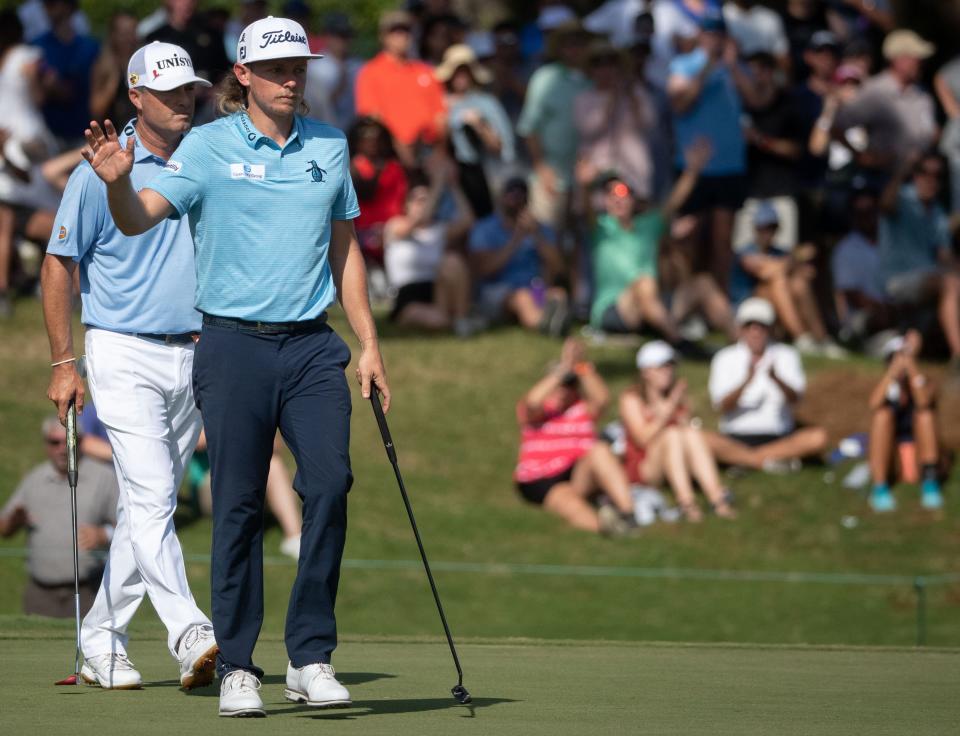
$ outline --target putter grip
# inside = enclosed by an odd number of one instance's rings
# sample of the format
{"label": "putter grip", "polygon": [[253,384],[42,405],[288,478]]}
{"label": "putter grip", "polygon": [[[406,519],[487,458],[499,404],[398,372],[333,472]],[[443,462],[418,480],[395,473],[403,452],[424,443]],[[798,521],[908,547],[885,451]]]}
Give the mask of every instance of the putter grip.
{"label": "putter grip", "polygon": [[375,416],[388,458],[392,464],[396,464],[397,458],[391,435],[386,420],[381,404],[378,392],[374,386],[371,391],[371,402]]}
{"label": "putter grip", "polygon": [[72,486],[76,487],[78,476],[78,455],[77,422],[77,416],[75,403],[72,400],[69,405],[66,417],[67,461],[67,469],[68,481]]}

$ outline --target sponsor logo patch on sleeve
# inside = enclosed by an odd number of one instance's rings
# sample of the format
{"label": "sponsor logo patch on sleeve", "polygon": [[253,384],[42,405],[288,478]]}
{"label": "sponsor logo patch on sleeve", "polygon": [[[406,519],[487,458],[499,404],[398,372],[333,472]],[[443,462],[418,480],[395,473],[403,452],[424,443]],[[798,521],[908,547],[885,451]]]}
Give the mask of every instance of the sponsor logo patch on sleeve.
{"label": "sponsor logo patch on sleeve", "polygon": [[182,163],[171,159],[172,160],[167,161],[163,168],[167,170],[170,170],[176,173],[180,172],[182,168]]}
{"label": "sponsor logo patch on sleeve", "polygon": [[68,234],[68,230],[65,226],[61,225],[59,228],[57,237],[58,241],[63,241],[67,238]]}

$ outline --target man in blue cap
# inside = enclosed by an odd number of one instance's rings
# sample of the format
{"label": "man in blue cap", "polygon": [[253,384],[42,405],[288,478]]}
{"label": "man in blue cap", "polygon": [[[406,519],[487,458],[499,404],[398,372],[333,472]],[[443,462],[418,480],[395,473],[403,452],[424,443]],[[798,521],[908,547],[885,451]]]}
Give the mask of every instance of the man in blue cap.
{"label": "man in blue cap", "polygon": [[[109,689],[140,688],[142,678],[126,656],[127,626],[146,593],[167,629],[169,650],[179,660],[181,684],[188,688],[211,683],[217,649],[209,619],[197,606],[190,591],[173,520],[177,491],[202,427],[189,380],[194,356],[194,337],[200,328],[200,316],[191,303],[195,284],[192,239],[187,221],[167,220],[132,238],[122,234],[109,215],[107,188],[89,165],[83,164],[74,171],[65,190],[42,269],[43,304],[53,367],[48,396],[56,405],[62,422],[72,400],[82,409],[85,390],[77,370],[71,330],[73,273],[79,263],[89,385],[110,441],[120,489],[116,526],[100,591],[82,626],[83,680]],[[196,75],[189,54],[179,46],[154,41],[133,53],[126,72],[130,98],[138,117],[125,125],[120,138],[130,156],[129,181],[138,188],[150,185],[192,125],[197,87],[210,84]]]}
{"label": "man in blue cap", "polygon": [[190,131],[160,175],[138,193],[130,182],[133,148],[122,148],[112,127],[91,124],[85,156],[107,185],[111,211],[123,232],[140,233],[169,217],[188,217],[195,236],[197,276],[196,306],[204,315],[193,379],[208,441],[213,494],[212,609],[220,651],[216,667],[221,677],[220,714],[224,716],[262,716],[266,714],[258,692],[263,672],[251,659],[263,618],[262,523],[264,492],[275,432],[279,428],[299,467],[294,485],[303,500],[303,528],[298,572],[289,603],[286,630],[288,699],[318,707],[349,705],[351,696],[335,677],[329,660],[336,645],[335,601],[346,528],[346,496],[352,482],[349,454],[350,395],[343,372],[350,360],[350,350],[326,323],[326,310],[338,297],[362,348],[356,370],[364,398],[379,389],[388,408],[390,395],[367,295],[364,268],[352,221],[360,213],[349,172],[349,156],[343,132],[300,115],[310,50],[304,29],[292,20],[269,17],[249,25],[240,36],[233,73],[219,90],[218,104],[225,117]]}

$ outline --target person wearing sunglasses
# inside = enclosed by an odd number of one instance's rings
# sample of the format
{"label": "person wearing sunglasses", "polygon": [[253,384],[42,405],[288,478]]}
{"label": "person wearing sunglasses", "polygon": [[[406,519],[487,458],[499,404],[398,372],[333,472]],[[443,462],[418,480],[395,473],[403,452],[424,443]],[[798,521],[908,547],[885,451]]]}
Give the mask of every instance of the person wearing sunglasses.
{"label": "person wearing sunglasses", "polygon": [[[34,468],[24,477],[0,513],[0,538],[9,538],[23,528],[27,533],[27,571],[29,576],[23,591],[23,609],[25,613],[61,618],[73,618],[74,600],[71,527],[71,509],[67,479],[67,432],[54,414],[42,423],[42,434],[47,460]],[[103,559],[93,554],[109,546],[116,522],[116,509],[119,490],[113,468],[91,458],[80,456],[78,471],[78,532],[81,615],[85,614],[93,604],[103,571]]]}

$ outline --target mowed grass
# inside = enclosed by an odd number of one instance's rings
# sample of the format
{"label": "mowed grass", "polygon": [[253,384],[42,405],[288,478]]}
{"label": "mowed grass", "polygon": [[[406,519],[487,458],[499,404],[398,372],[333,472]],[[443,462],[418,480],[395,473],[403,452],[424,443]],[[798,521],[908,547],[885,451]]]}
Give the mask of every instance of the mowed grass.
{"label": "mowed grass", "polygon": [[385,736],[467,734],[728,734],[739,736],[781,734],[943,735],[955,732],[960,714],[955,695],[960,673],[960,656],[956,652],[689,645],[642,645],[638,643],[528,640],[464,642],[460,648],[473,705],[459,707],[448,693],[456,681],[445,644],[435,639],[371,639],[346,637],[334,658],[340,678],[352,692],[353,707],[322,712],[287,702],[283,697],[286,661],[281,640],[269,635],[262,637],[255,657],[266,673],[261,693],[268,713],[267,721],[217,719],[216,686],[187,693],[178,690],[177,671],[160,638],[140,636],[130,651],[146,682],[142,692],[111,692],[92,687],[54,687],[53,682],[71,672],[73,646],[68,626],[45,627],[5,617],[0,620],[0,687],[5,733],[111,733],[108,723],[125,724],[140,736],[192,732],[212,734],[258,732],[357,734]]}
{"label": "mowed grass", "polygon": [[[454,632],[461,637],[532,637],[536,638],[881,645],[912,645],[916,638],[916,601],[910,582],[867,585],[676,579],[511,572],[496,565],[600,566],[613,568],[678,569],[922,575],[960,571],[960,498],[957,474],[947,486],[947,509],[939,517],[920,511],[916,488],[897,488],[902,510],[886,517],[871,516],[861,495],[824,482],[824,468],[815,468],[784,478],[757,475],[731,482],[742,514],[735,523],[709,518],[703,525],[657,525],[635,540],[607,540],[575,531],[517,499],[510,480],[516,453],[515,402],[557,355],[558,343],[514,329],[498,330],[469,341],[403,335],[384,328],[383,347],[396,403],[389,416],[401,466]],[[429,589],[417,565],[390,565],[417,560],[416,548],[371,411],[356,392],[354,405],[352,455],[356,481],[351,495],[347,558],[358,563],[345,567],[338,604],[339,629],[346,635],[424,636],[440,632]],[[38,304],[20,301],[15,319],[0,326],[0,502],[6,498],[24,472],[43,458],[38,426],[47,411],[48,351]],[[927,643],[939,646],[960,646],[960,585],[929,588]],[[180,529],[195,597],[208,608],[210,522],[182,517]],[[265,635],[280,636],[294,567],[280,560],[267,566]],[[0,613],[17,613],[24,577],[23,560],[13,555],[25,542],[21,536],[0,543]],[[634,348],[614,345],[591,349],[591,355],[615,392],[632,380]],[[878,367],[859,359],[842,364],[808,360],[811,375],[826,371],[876,375]],[[706,417],[705,364],[686,364],[682,368]],[[137,618],[145,634],[158,635],[158,623],[146,605]],[[278,556],[279,532],[272,527],[266,536],[267,555]],[[464,571],[445,570],[441,562],[481,565]],[[838,398],[851,406],[866,399],[858,394]],[[352,342],[341,314],[332,322]],[[843,517],[857,517],[853,529],[840,524]]]}

